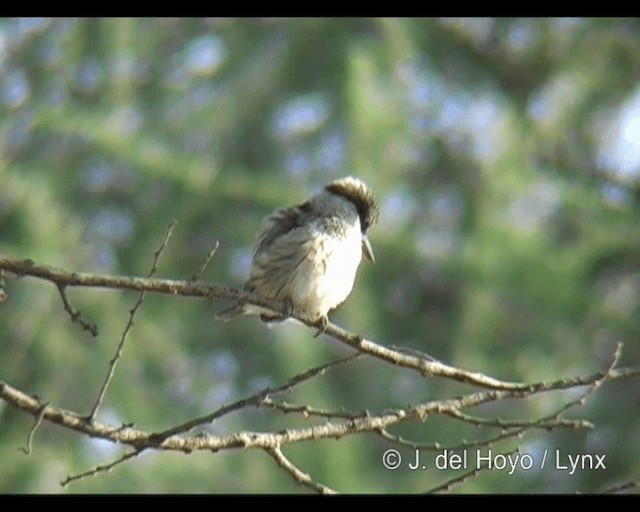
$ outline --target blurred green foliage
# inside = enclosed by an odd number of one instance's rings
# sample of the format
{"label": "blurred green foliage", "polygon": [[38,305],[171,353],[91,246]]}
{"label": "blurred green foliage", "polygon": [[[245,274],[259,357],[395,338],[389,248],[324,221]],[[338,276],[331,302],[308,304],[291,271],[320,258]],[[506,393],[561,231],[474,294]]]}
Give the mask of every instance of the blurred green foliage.
{"label": "blurred green foliage", "polygon": [[[417,348],[450,363],[505,379],[530,381],[588,374],[606,367],[617,342],[624,343],[623,364],[638,364],[640,357],[640,22],[633,19],[5,19],[0,21],[0,253],[76,271],[145,276],[171,219],[179,221],[159,264],[159,277],[188,279],[197,272],[217,240],[221,244],[203,279],[238,286],[244,279],[261,218],[277,207],[295,204],[333,178],[356,174],[372,186],[381,204],[380,224],[370,233],[378,263],[361,267],[352,297],[331,315],[334,322],[382,343]],[[223,305],[172,297],[148,296],[137,317],[100,417],[116,425],[126,421],[152,431],[162,430],[349,352],[344,346],[291,323],[268,329],[253,318],[222,325],[213,316]],[[36,432],[31,456],[20,453],[33,419],[0,401],[0,493],[169,492],[304,492],[265,454],[252,450],[207,454],[147,453],[109,472],[60,488],[60,480],[116,458],[124,449],[45,424]],[[69,290],[73,305],[101,329],[96,339],[71,323],[52,284],[7,275],[3,280],[9,297],[0,306],[0,379],[56,405],[83,413],[91,408],[136,296],[122,291]],[[557,448],[566,453],[606,453],[607,471],[557,471],[485,472],[454,490],[458,492],[594,492],[640,476],[640,387],[637,380],[608,384],[568,416],[588,419],[597,426],[589,432],[532,432],[518,442],[522,454]],[[346,492],[422,492],[457,474],[437,471],[384,470],[380,456],[390,445],[372,435],[284,447],[286,455],[318,481]],[[430,380],[365,358],[296,389],[286,400],[325,408],[378,411],[460,393],[468,388]],[[432,418],[402,426],[393,433],[426,443],[458,444],[462,438],[488,437],[491,431]],[[307,425],[309,420],[251,409],[227,417],[209,428],[216,433]],[[570,394],[539,397],[529,403],[478,408],[474,413],[509,418],[530,418],[572,398]]]}

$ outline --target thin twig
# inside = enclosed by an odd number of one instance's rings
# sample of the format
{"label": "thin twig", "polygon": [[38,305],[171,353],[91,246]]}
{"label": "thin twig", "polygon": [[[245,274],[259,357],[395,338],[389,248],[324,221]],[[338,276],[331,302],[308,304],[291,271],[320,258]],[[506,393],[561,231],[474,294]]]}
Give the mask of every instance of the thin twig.
{"label": "thin twig", "polygon": [[[308,417],[320,417],[328,419],[361,419],[371,416],[371,411],[353,412],[341,410],[318,409],[307,404],[299,405],[283,402],[279,402],[267,397],[259,404],[288,414],[296,413]],[[436,408],[430,414],[442,414],[475,426],[484,426],[497,427],[504,430],[531,426],[531,420],[508,421],[500,419],[488,419],[466,414],[453,407],[442,407],[440,409]],[[562,427],[575,430],[583,428],[592,428],[593,424],[584,420],[570,420],[553,418],[540,423],[536,423],[536,428],[549,429]],[[416,447],[418,443],[409,443],[411,447]],[[389,440],[394,439],[392,435],[387,433]],[[436,445],[433,449],[440,449]]]}
{"label": "thin twig", "polygon": [[277,402],[268,397],[267,397],[261,402],[260,406],[278,410],[286,414],[300,414],[305,417],[319,417],[327,419],[349,419],[349,420],[366,418],[370,415],[368,411],[362,412],[337,411],[317,408],[307,405],[300,405],[290,404],[286,402]]}
{"label": "thin twig", "polygon": [[340,365],[346,364],[359,358],[362,354],[358,353],[354,353],[349,355],[310,369],[294,376],[289,379],[285,383],[278,387],[264,390],[263,393],[267,396],[291,391],[296,386],[317,376],[322,376],[328,370]]}
{"label": "thin twig", "polygon": [[[617,343],[617,344],[607,369],[603,372],[589,384],[585,392],[573,400],[571,400],[551,414],[541,418],[531,426],[536,426],[545,422],[556,419],[559,420],[562,414],[571,408],[577,405],[583,405],[588,397],[590,396],[606,382],[610,380],[615,368],[619,361],[622,353],[622,343]],[[592,424],[586,421],[584,427],[588,428],[592,428]]]}
{"label": "thin twig", "polygon": [[306,473],[302,471],[287,458],[282,451],[279,445],[274,445],[276,446],[264,447],[265,451],[276,461],[278,465],[298,483],[320,494],[336,494],[335,490],[320,483],[315,481]]}
{"label": "thin twig", "polygon": [[[123,331],[114,356],[110,362],[107,375],[100,389],[98,396],[88,417],[88,421],[94,421],[98,411],[101,406],[111,381],[113,378],[117,364],[123,353],[124,345],[128,335],[134,323],[133,321],[136,314],[142,304],[145,292],[141,291],[134,306],[129,312],[129,317],[126,325]],[[159,249],[154,253],[154,257],[151,269],[148,276],[150,278],[156,273],[158,260],[165,248],[172,233],[173,229],[177,222],[174,219],[169,225]]]}
{"label": "thin twig", "polygon": [[34,423],[30,429],[27,438],[26,447],[19,447],[19,450],[27,455],[30,455],[32,447],[32,442],[35,432],[42,422],[44,418],[46,409],[49,404],[47,403],[43,403],[40,410],[35,418]]}
{"label": "thin twig", "polygon": [[[426,491],[425,494],[434,494],[439,492],[448,491],[454,486],[463,483],[471,478],[475,477],[480,473],[484,471],[488,470],[488,466],[481,466],[483,467],[478,467],[457,477],[448,480],[443,483],[436,486]],[[519,449],[517,448],[513,450],[502,455],[507,457],[516,453],[519,453]]]}
{"label": "thin twig", "polygon": [[193,276],[190,281],[197,281],[202,279],[208,265],[214,256],[219,246],[219,242],[217,239],[214,246],[210,251],[201,268],[198,274]]}
{"label": "thin twig", "polygon": [[[504,420],[500,418],[489,419],[467,414],[452,408],[441,411],[446,415],[450,417],[475,426],[490,426],[505,429],[531,426],[531,420]],[[536,428],[550,429],[560,427],[569,428],[574,430],[584,428],[593,428],[593,424],[584,420],[570,420],[557,418],[558,412],[551,418],[543,419],[535,424]]]}
{"label": "thin twig", "polygon": [[77,323],[81,325],[83,329],[91,332],[94,337],[98,335],[98,328],[96,324],[92,324],[83,320],[81,317],[81,313],[79,310],[75,310],[71,305],[66,295],[66,286],[59,283],[56,283],[58,290],[62,300],[65,311],[68,313],[71,319],[72,323]]}
{"label": "thin twig", "polygon": [[61,487],[66,487],[70,482],[79,480],[88,477],[96,475],[103,472],[108,472],[118,465],[138,456],[141,452],[141,450],[135,450],[125,454],[111,463],[99,465],[88,471],[83,473],[68,476],[65,480],[60,482]]}
{"label": "thin twig", "polygon": [[612,494],[630,490],[635,488],[640,487],[640,483],[636,481],[631,480],[616,484],[602,490],[601,493],[604,494]]}
{"label": "thin twig", "polygon": [[296,375],[287,380],[284,384],[274,388],[265,388],[248,397],[219,408],[211,413],[191,420],[161,432],[153,434],[153,438],[155,442],[160,442],[172,436],[179,434],[188,432],[201,425],[208,424],[225,415],[249,406],[262,406],[268,404],[269,400],[269,396],[291,391],[295,387],[317,376],[321,376],[329,369],[353,361],[361,355],[357,353],[338,359]]}
{"label": "thin twig", "polygon": [[458,451],[467,450],[471,448],[490,446],[498,442],[506,439],[522,437],[528,429],[525,428],[514,430],[507,430],[489,438],[481,439],[474,441],[468,441],[464,440],[460,443],[455,445],[443,445],[439,442],[429,443],[422,443],[405,439],[401,436],[396,436],[390,433],[385,428],[375,432],[386,440],[400,446],[406,446],[415,449],[426,451],[443,451],[441,450]]}
{"label": "thin twig", "polygon": [[480,468],[476,468],[454,478],[448,480],[438,485],[431,488],[424,492],[424,494],[434,494],[442,492],[447,492],[451,490],[454,486],[459,485],[470,479],[475,477],[481,472],[486,470],[486,468],[482,467]]}

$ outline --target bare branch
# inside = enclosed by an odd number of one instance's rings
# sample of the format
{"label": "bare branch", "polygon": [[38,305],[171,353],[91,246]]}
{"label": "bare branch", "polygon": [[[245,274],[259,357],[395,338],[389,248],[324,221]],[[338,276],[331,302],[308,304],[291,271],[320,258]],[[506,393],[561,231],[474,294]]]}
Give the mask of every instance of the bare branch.
{"label": "bare branch", "polygon": [[357,358],[361,354],[354,354],[314,368],[294,376],[289,379],[282,385],[275,388],[266,388],[244,399],[236,401],[228,405],[222,407],[204,416],[191,420],[159,433],[153,434],[154,439],[157,441],[163,440],[171,436],[182,433],[186,433],[201,425],[208,424],[221,417],[234,411],[250,406],[263,406],[269,403],[269,396],[291,391],[294,387],[315,377],[323,375],[329,369],[352,361]]}
{"label": "bare branch", "polygon": [[316,367],[291,377],[287,382],[280,386],[275,388],[265,390],[264,393],[265,396],[278,394],[291,391],[294,387],[315,377],[324,375],[326,371],[340,365],[348,363],[358,358],[362,354],[356,353]]}
{"label": "bare branch", "polygon": [[[246,302],[267,308],[285,315],[289,312],[286,304],[267,300],[254,294],[222,285],[205,285],[199,282],[116,276],[106,276],[65,271],[42,265],[38,265],[31,260],[18,260],[0,256],[0,268],[21,276],[26,275],[50,281],[59,285],[69,286],[100,287],[214,299],[244,300]],[[392,364],[414,370],[426,377],[440,377],[489,389],[531,391],[530,386],[522,383],[504,381],[475,372],[465,370],[447,365],[417,351],[400,350],[386,347],[345,330],[329,322],[324,329],[324,333],[362,353]],[[319,325],[317,319],[309,317],[302,312],[294,311],[292,317],[304,324],[317,329]]]}
{"label": "bare branch", "polygon": [[[405,446],[415,449],[427,451],[440,451],[445,450],[456,451],[467,450],[471,448],[486,447],[491,446],[501,441],[508,439],[520,439],[528,432],[535,429],[542,429],[547,430],[561,428],[569,428],[574,430],[593,427],[592,423],[582,420],[556,420],[544,421],[540,420],[532,420],[528,423],[525,421],[521,422],[521,426],[515,426],[501,428],[500,433],[485,438],[469,441],[464,440],[458,444],[445,446],[438,442],[432,443],[423,443],[406,439],[401,436],[397,436],[392,434],[384,428],[376,433],[386,440],[398,446]],[[488,426],[498,426],[487,423]]]}
{"label": "bare branch", "polygon": [[217,298],[239,298],[243,295],[237,291],[233,294],[232,288],[222,287],[212,287],[188,281],[182,281],[122,276],[111,276],[67,271],[44,265],[36,264],[32,259],[15,259],[0,255],[0,268],[19,276],[30,276],[66,286],[73,287],[94,287],[138,291],[207,298],[210,294]]}
{"label": "bare branch", "polygon": [[[620,359],[622,346],[618,344],[608,368],[600,374],[589,377],[588,381],[576,379],[564,380],[565,384],[570,388],[584,385],[588,386],[587,390],[575,399],[570,401],[551,413],[535,420],[506,421],[498,419],[487,420],[461,412],[461,408],[471,406],[475,400],[481,400],[491,393],[478,393],[475,397],[468,395],[460,399],[444,400],[419,406],[416,413],[422,417],[432,413],[442,414],[475,425],[484,425],[498,427],[502,429],[500,433],[487,439],[469,442],[465,441],[455,446],[450,446],[446,449],[456,450],[482,446],[488,446],[509,438],[521,437],[530,430],[543,428],[545,429],[562,427],[576,429],[594,427],[590,422],[582,420],[566,420],[559,417],[573,406],[584,403],[587,397],[618,372],[614,367]],[[396,444],[409,446],[415,449],[432,450],[440,450],[444,447],[439,443],[424,444],[406,440],[391,434],[385,429],[376,432],[386,439]],[[532,394],[544,391],[549,391],[562,381],[554,383],[539,383],[532,386]]]}
{"label": "bare branch", "polygon": [[84,330],[90,331],[94,337],[98,335],[98,328],[96,324],[92,324],[87,322],[82,319],[80,311],[74,309],[71,305],[66,295],[66,286],[59,283],[56,283],[59,293],[63,302],[64,309],[70,316],[72,322],[80,324]]}
{"label": "bare branch", "polygon": [[[171,433],[174,431],[185,432],[190,423],[156,434],[125,426],[115,427],[97,422],[90,422],[76,413],[50,406],[46,407],[43,414],[45,420],[88,435],[131,446],[138,449],[147,448],[187,452],[202,450],[216,451],[234,448],[263,448],[324,438],[339,438],[345,435],[369,432],[377,433],[395,424],[413,419],[425,418],[432,413],[438,413],[444,407],[454,406],[461,408],[512,398],[525,398],[537,393],[570,388],[593,383],[595,377],[532,384],[529,391],[515,391],[493,390],[469,394],[455,399],[428,402],[410,408],[393,410],[358,418],[277,432],[238,432],[233,434],[216,436],[207,434],[188,436]],[[0,398],[17,408],[36,416],[41,412],[42,405],[38,400],[7,384],[0,382]],[[640,369],[622,369],[609,371],[608,380],[640,375]],[[238,410],[240,405],[220,409],[209,417],[226,414],[229,409]]]}
{"label": "bare branch", "polygon": [[450,491],[454,487],[463,483],[475,477],[486,469],[484,468],[476,468],[454,478],[450,479],[427,490],[424,494],[433,494]]}
{"label": "bare branch", "polygon": [[613,494],[621,492],[626,491],[640,487],[640,482],[636,481],[629,480],[624,482],[613,485],[601,491],[602,494]]}
{"label": "bare branch", "polygon": [[422,443],[405,439],[400,436],[396,436],[389,433],[385,428],[377,433],[385,439],[399,446],[406,446],[415,449],[427,451],[440,451],[444,450],[457,451],[467,450],[471,448],[486,447],[491,446],[498,442],[503,440],[523,437],[525,433],[532,429],[525,427],[517,429],[509,429],[502,431],[498,434],[488,438],[480,439],[473,441],[468,441],[464,440],[460,443],[455,445],[449,445],[445,446],[438,442],[432,443]]}
{"label": "bare branch", "polygon": [[464,413],[456,409],[449,409],[442,412],[455,419],[477,426],[490,426],[505,429],[534,426],[540,428],[546,429],[562,427],[571,429],[592,428],[592,423],[582,420],[568,420],[562,419],[555,417],[560,413],[554,413],[552,417],[543,418],[535,422],[535,426],[530,420],[505,420],[498,418],[492,419],[484,418]]}
{"label": "bare branch", "polygon": [[335,411],[315,408],[308,405],[296,405],[285,402],[277,402],[267,397],[259,404],[264,407],[268,407],[272,409],[278,410],[286,414],[296,413],[306,417],[319,417],[327,419],[349,419],[364,418],[369,416],[369,412],[359,412]]}
{"label": "bare branch", "polygon": [[44,403],[41,407],[29,432],[27,438],[26,447],[19,447],[19,451],[21,451],[27,455],[30,455],[32,446],[32,442],[34,434],[37,429],[41,424],[44,417],[45,410],[49,403]]}
{"label": "bare branch", "polygon": [[[483,466],[470,471],[463,474],[457,477],[448,480],[443,483],[436,486],[432,488],[425,492],[425,494],[432,494],[449,491],[453,487],[462,483],[476,476],[483,471],[487,470],[487,466]],[[519,449],[515,448],[517,449],[511,451],[504,454],[503,455],[507,456],[519,453]]]}
{"label": "bare branch", "polygon": [[[255,294],[221,285],[205,285],[199,282],[116,276],[105,276],[65,271],[42,265],[38,265],[31,260],[17,260],[0,256],[0,268],[18,275],[26,275],[50,281],[59,285],[70,286],[97,287],[138,291],[214,299],[240,300],[276,311],[286,316],[290,311],[286,304],[267,300]],[[528,385],[500,380],[485,375],[456,368],[434,360],[429,355],[391,349],[345,330],[329,322],[324,328],[324,333],[360,352],[401,367],[409,368],[426,377],[442,377],[489,389],[526,390]],[[320,327],[318,320],[295,310],[291,317],[306,325],[316,329]]]}
{"label": "bare branch", "polygon": [[219,247],[219,242],[217,239],[214,246],[210,251],[198,274],[193,276],[190,281],[196,281],[202,279],[208,265],[214,256],[216,252]]}
{"label": "bare branch", "polygon": [[[324,327],[324,333],[356,350],[354,354],[295,375],[278,387],[266,388],[244,399],[219,408],[210,413],[156,433],[137,429],[129,425],[113,426],[98,422],[95,418],[114,374],[116,365],[122,355],[124,344],[145,293],[160,293],[216,299],[242,300],[280,312],[287,313],[287,305],[272,302],[246,292],[219,285],[205,285],[197,281],[172,281],[152,278],[157,269],[157,261],[165,248],[173,226],[172,222],[154,259],[148,278],[105,276],[68,272],[36,264],[30,260],[16,260],[0,256],[0,272],[7,271],[20,276],[26,275],[50,281],[57,286],[66,311],[76,320],[80,315],[69,304],[65,292],[68,286],[84,286],[131,290],[139,292],[138,300],[130,312],[128,321],[93,410],[88,417],[47,404],[8,384],[0,382],[0,397],[9,404],[34,416],[35,423],[28,437],[25,453],[29,453],[35,429],[45,420],[86,435],[129,446],[134,449],[112,463],[95,467],[90,471],[66,478],[63,484],[108,470],[148,449],[189,452],[206,450],[214,453],[221,450],[258,448],[264,450],[297,482],[317,492],[330,492],[334,490],[317,482],[291,462],[281,450],[285,445],[322,439],[338,439],[343,436],[364,433],[377,434],[392,442],[411,446],[418,449],[443,449],[439,443],[427,444],[416,443],[391,435],[387,429],[404,422],[425,421],[430,415],[443,415],[469,424],[501,429],[498,434],[481,440],[466,441],[454,448],[468,448],[472,446],[487,446],[509,438],[520,438],[531,429],[570,428],[587,428],[592,425],[588,421],[566,419],[561,416],[572,407],[583,404],[588,397],[608,381],[640,376],[640,368],[616,368],[620,357],[621,345],[616,351],[608,368],[592,375],[529,383],[508,382],[447,365],[422,352],[380,345],[330,323]],[[328,369],[355,359],[363,354],[418,372],[423,376],[445,378],[483,388],[454,398],[434,400],[402,408],[373,412],[335,411],[273,400],[274,395],[288,392],[300,384],[325,374]],[[225,435],[193,434],[191,430],[246,407],[268,408],[284,413],[298,413],[323,423],[271,432],[240,431]],[[538,394],[585,387],[583,393],[548,414],[533,420],[511,420],[483,418],[463,411],[478,405],[510,399],[528,399]],[[431,491],[447,489],[477,474],[474,472],[445,482]],[[317,320],[295,311],[291,317],[310,327],[319,328]],[[216,246],[201,269],[201,275],[215,252]]]}
{"label": "bare branch", "polygon": [[278,464],[283,469],[298,483],[315,491],[322,494],[336,494],[336,491],[315,481],[306,473],[305,473],[295,466],[283,453],[279,445],[270,447],[266,447],[265,450]]}
{"label": "bare branch", "polygon": [[103,472],[109,472],[116,466],[138,456],[142,452],[138,450],[134,450],[125,454],[111,463],[97,466],[91,470],[83,473],[69,476],[64,480],[60,482],[61,487],[66,487],[70,482],[96,475]]}
{"label": "bare branch", "polygon": [[[106,394],[106,392],[114,375],[116,366],[123,353],[124,345],[128,335],[133,325],[133,321],[136,314],[142,304],[145,292],[141,291],[134,306],[129,312],[129,318],[122,334],[114,356],[110,362],[107,374],[98,394],[98,396],[88,416],[89,422],[94,420]],[[161,244],[157,251],[154,253],[154,257],[151,269],[148,276],[150,279],[157,271],[157,264],[160,256],[164,250],[172,233],[173,229],[177,222],[174,219],[169,225]],[[63,290],[58,282],[58,286],[64,299]]]}

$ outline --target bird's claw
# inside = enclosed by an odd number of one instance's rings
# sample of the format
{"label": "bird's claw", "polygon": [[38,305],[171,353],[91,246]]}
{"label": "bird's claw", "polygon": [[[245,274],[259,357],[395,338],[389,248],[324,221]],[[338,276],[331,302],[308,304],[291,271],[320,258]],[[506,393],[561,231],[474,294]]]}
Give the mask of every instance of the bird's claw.
{"label": "bird's claw", "polygon": [[326,315],[322,315],[317,321],[316,323],[316,327],[318,328],[315,334],[314,333],[314,337],[318,337],[319,335],[324,333],[329,322],[328,323],[328,318]]}

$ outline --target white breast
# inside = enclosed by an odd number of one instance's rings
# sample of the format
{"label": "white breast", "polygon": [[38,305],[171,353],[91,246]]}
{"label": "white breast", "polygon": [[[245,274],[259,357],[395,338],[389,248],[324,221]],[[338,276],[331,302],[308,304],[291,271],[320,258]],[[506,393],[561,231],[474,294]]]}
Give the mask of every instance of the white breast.
{"label": "white breast", "polygon": [[359,222],[349,226],[338,236],[323,229],[318,230],[309,251],[308,256],[298,268],[289,290],[290,297],[294,305],[312,315],[325,315],[344,301],[352,290],[358,266],[362,258],[361,235]]}

